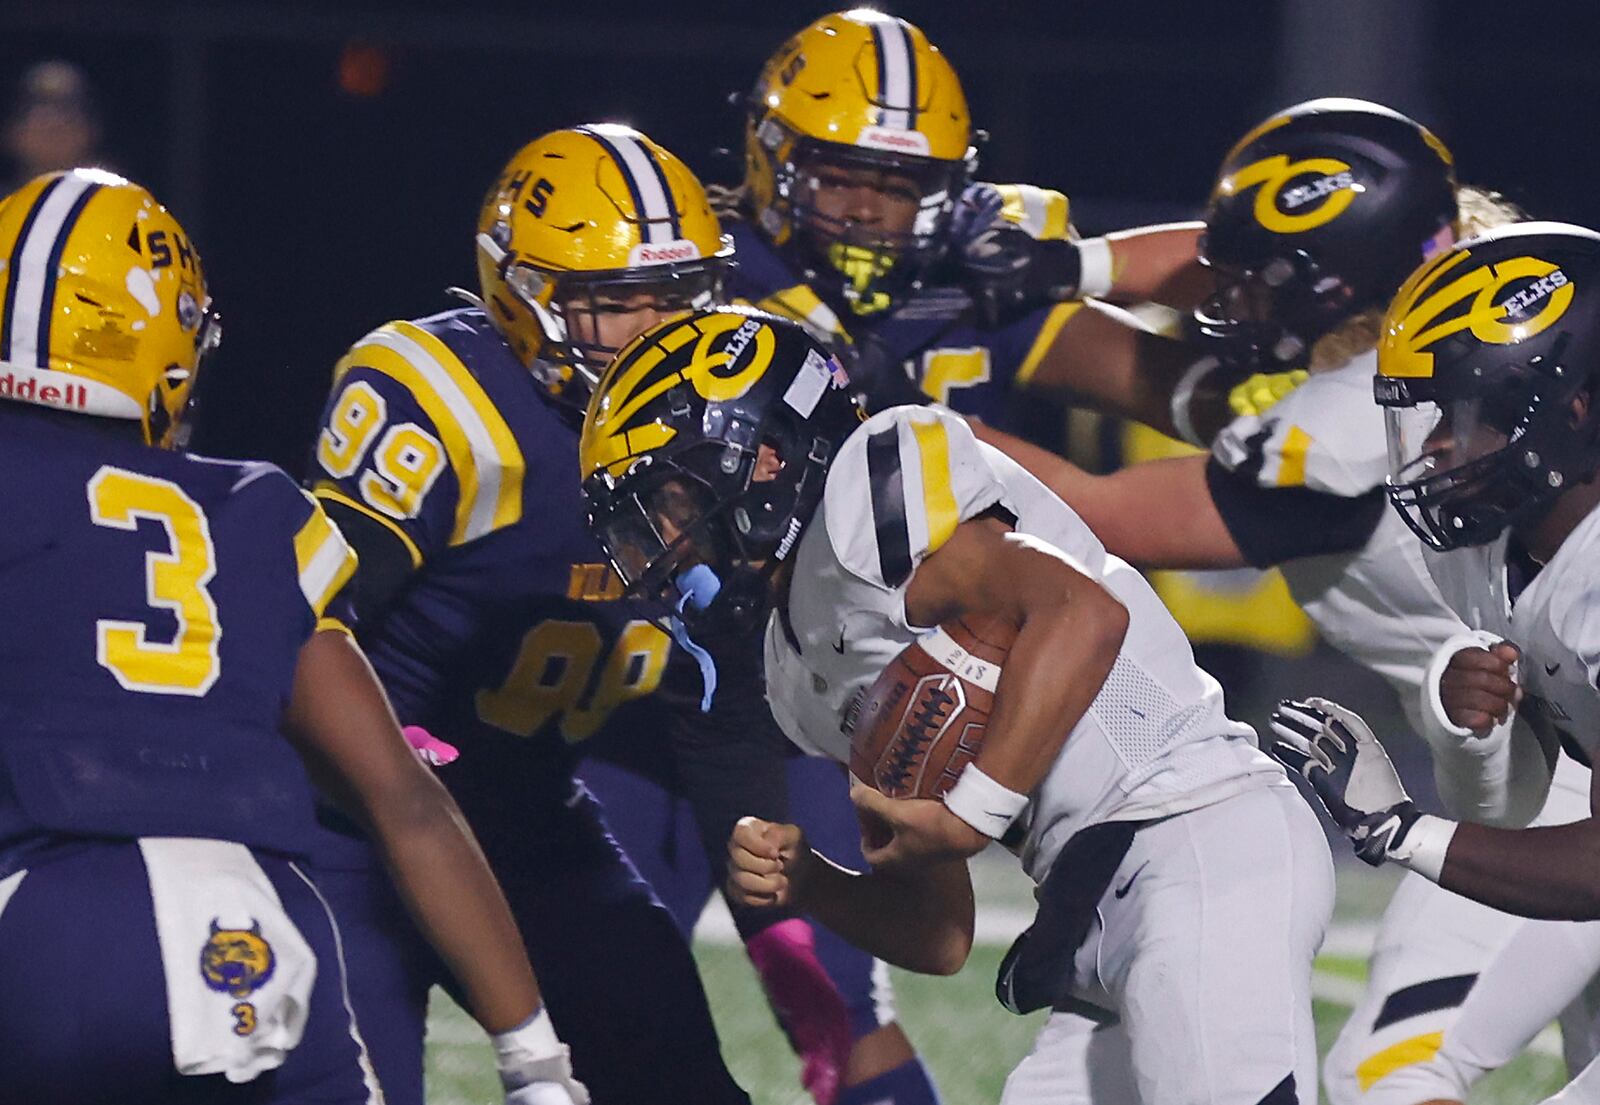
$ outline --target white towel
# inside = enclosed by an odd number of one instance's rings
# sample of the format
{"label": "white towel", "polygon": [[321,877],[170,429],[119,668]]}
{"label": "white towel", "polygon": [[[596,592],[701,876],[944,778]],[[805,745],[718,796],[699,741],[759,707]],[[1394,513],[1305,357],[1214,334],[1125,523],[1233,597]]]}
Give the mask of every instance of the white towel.
{"label": "white towel", "polygon": [[273,885],[247,847],[235,843],[187,838],[141,838],[139,842],[148,874],[166,982],[173,1056],[176,1069],[184,1075],[224,1074],[230,1082],[242,1083],[280,1065],[302,1037],[317,971],[316,955],[286,913]]}

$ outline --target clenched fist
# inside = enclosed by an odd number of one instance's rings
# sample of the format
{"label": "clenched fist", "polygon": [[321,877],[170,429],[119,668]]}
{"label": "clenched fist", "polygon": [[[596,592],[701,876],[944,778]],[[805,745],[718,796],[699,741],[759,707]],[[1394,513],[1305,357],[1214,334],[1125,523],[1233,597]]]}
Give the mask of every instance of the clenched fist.
{"label": "clenched fist", "polygon": [[1472,647],[1459,650],[1450,659],[1439,680],[1440,702],[1450,722],[1462,728],[1477,731],[1487,730],[1507,719],[1522,697],[1514,668],[1520,656],[1519,648],[1508,641],[1500,641],[1487,648]]}
{"label": "clenched fist", "polygon": [[793,824],[768,822],[748,815],[738,821],[728,843],[728,889],[730,897],[741,904],[754,907],[801,907],[799,902],[805,876],[815,859],[800,828]]}

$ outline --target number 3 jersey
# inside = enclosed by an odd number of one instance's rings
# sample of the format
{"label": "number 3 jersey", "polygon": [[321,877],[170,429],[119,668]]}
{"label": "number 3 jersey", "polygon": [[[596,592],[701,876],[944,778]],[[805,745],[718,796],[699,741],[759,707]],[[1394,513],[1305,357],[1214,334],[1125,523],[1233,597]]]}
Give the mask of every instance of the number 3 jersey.
{"label": "number 3 jersey", "polygon": [[667,684],[698,701],[699,675],[692,662],[671,664],[670,639],[627,600],[587,527],[578,480],[576,420],[549,399],[478,308],[463,308],[412,322],[392,322],[363,337],[340,362],[315,448],[314,489],[364,554],[363,577],[373,559],[356,525],[382,528],[405,549],[404,580],[370,620],[365,613],[357,633],[404,723],[424,725],[451,742],[535,740],[565,763],[565,749],[610,727],[650,724],[652,705],[642,700]]}
{"label": "number 3 jersey", "polygon": [[1031,799],[1022,862],[1040,880],[1069,836],[1092,823],[1162,817],[1211,804],[1256,785],[1285,781],[1280,768],[1258,750],[1252,728],[1226,718],[1220,685],[1195,664],[1188,641],[1141,575],[1109,554],[1072,510],[1009,458],[975,439],[962,419],[934,409],[901,407],[878,413],[847,438],[828,474],[822,506],[799,541],[786,608],[769,621],[766,643],[768,695],[775,716],[793,741],[814,752],[848,763],[850,743],[842,724],[852,704],[899,652],[929,629],[908,624],[905,593],[919,562],[939,549],[961,522],[992,511],[1020,532],[1048,542],[1127,607],[1130,617],[1126,638],[1110,675]]}
{"label": "number 3 jersey", "polygon": [[356,563],[348,545],[315,502],[273,465],[225,462],[156,449],[108,434],[89,416],[58,416],[0,404],[0,518],[0,775],[0,877],[32,848],[66,837],[190,836],[222,839],[287,853],[307,850],[311,821],[311,789],[298,757],[279,731],[300,651]]}

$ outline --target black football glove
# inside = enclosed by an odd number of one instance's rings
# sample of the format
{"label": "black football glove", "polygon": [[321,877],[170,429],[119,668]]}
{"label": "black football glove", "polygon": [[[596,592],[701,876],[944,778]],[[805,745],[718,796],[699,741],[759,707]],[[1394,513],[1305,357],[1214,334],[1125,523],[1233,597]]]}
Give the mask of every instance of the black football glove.
{"label": "black football glove", "polygon": [[963,284],[972,298],[980,322],[986,327],[995,328],[1037,308],[1075,298],[1081,277],[1081,254],[1076,243],[1062,239],[1038,240],[1013,224],[1000,222],[983,229],[964,242],[956,255]]}
{"label": "black football glove", "polygon": [[848,376],[852,393],[870,415],[893,406],[930,404],[933,400],[922,391],[910,372],[910,362],[896,354],[884,341],[868,333],[852,344],[835,349]]}
{"label": "black football glove", "polygon": [[1301,701],[1283,700],[1270,717],[1270,727],[1279,739],[1269,748],[1270,754],[1307,780],[1337,825],[1352,839],[1358,857],[1375,867],[1383,864],[1398,849],[1421,814],[1408,796],[1383,747],[1360,716],[1334,702],[1319,697]]}

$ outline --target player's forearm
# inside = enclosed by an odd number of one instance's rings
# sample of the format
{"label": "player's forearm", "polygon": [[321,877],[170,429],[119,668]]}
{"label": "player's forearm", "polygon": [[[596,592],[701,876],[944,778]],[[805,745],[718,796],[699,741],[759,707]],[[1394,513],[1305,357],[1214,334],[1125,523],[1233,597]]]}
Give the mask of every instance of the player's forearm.
{"label": "player's forearm", "polygon": [[1085,585],[1057,602],[1038,601],[1026,615],[1002,669],[982,751],[975,762],[994,781],[1019,794],[1030,794],[1049,772],[1070,733],[1090,707],[1114,664],[1129,624],[1127,610],[1105,590],[1085,579]]}
{"label": "player's forearm", "polygon": [[420,929],[463,988],[471,1014],[491,1033],[509,1030],[524,1022],[540,1004],[540,995],[519,934],[501,890],[455,803],[437,781],[428,776],[407,800],[389,802],[372,814],[374,834],[399,892]]}
{"label": "player's forearm", "polygon": [[539,1005],[539,993],[508,906],[453,798],[410,751],[379,683],[358,646],[343,633],[316,632],[302,649],[284,725],[316,779],[344,811],[361,823],[381,851],[414,918],[465,989],[471,1011],[491,1033],[511,1029],[526,1020]]}
{"label": "player's forearm", "polygon": [[1207,368],[1191,376],[1198,360],[1216,365],[1185,343],[1145,331],[1130,323],[1128,314],[1114,309],[1097,309],[1091,301],[1062,327],[1029,378],[1027,386],[1064,394],[1080,404],[1110,415],[1132,419],[1173,437],[1185,437],[1173,418],[1173,396],[1187,380],[1192,386],[1186,406],[1192,431],[1203,441],[1210,440],[1232,417],[1221,381],[1226,375]]}
{"label": "player's forearm", "polygon": [[1206,481],[1206,457],[1202,454],[1144,462],[1106,475],[1090,474],[1064,458],[980,423],[973,423],[974,436],[1002,451],[1034,475],[1079,515],[1109,552],[1143,569],[1223,569],[1245,567],[1247,562],[1216,507]]}
{"label": "player's forearm", "polygon": [[1465,823],[1458,826],[1451,838],[1439,882],[1444,888],[1508,913],[1539,919],[1586,921],[1600,919],[1600,821],[1593,818],[1567,825],[1510,830]]}
{"label": "player's forearm", "polygon": [[1205,223],[1196,221],[1141,227],[1112,233],[1105,236],[1111,247],[1114,287],[1111,297],[1122,302],[1150,301],[1187,311],[1199,303],[1215,283],[1197,259],[1197,242]]}
{"label": "player's forearm", "polygon": [[974,907],[970,877],[964,860],[904,871],[859,873],[843,868],[811,849],[804,863],[803,876],[796,881],[797,906],[854,946],[899,967],[921,973],[943,975],[954,974],[965,963],[973,941]]}

